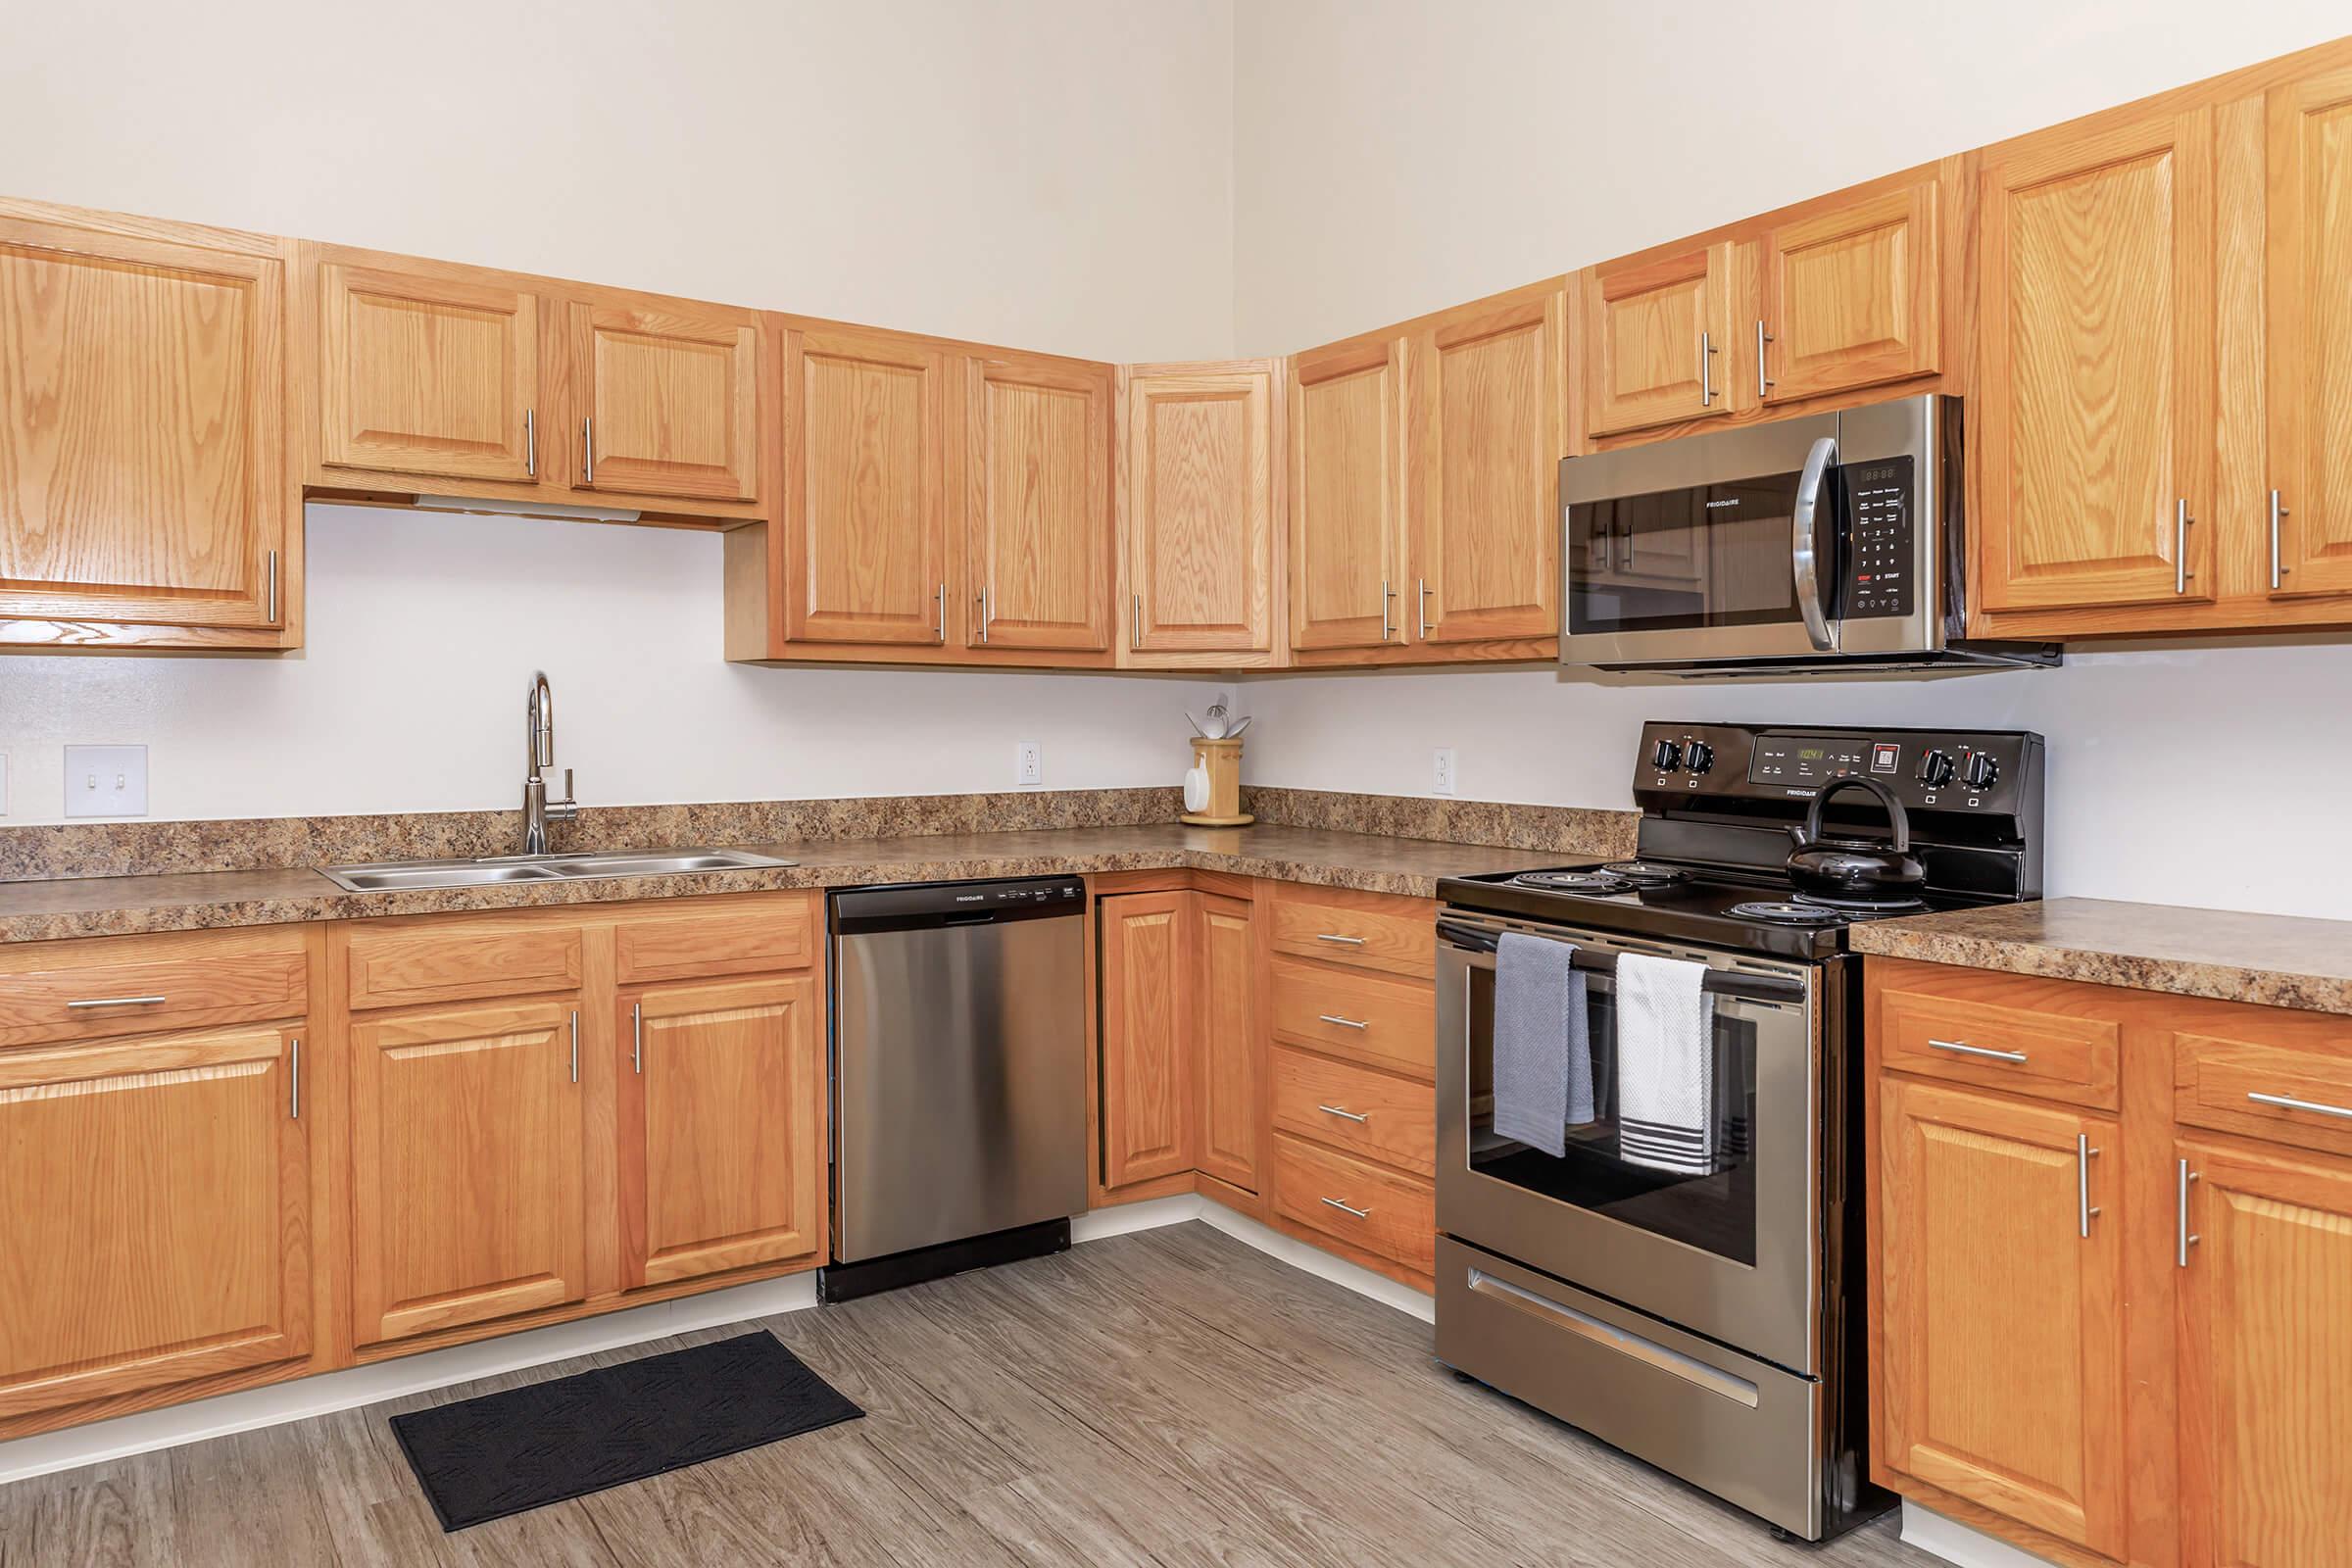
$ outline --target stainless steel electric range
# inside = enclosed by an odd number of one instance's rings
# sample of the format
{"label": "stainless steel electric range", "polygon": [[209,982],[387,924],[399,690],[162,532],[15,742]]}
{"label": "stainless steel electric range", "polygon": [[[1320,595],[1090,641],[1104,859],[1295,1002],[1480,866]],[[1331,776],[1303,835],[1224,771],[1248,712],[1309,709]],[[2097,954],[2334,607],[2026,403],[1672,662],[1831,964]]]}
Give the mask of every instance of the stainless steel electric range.
{"label": "stainless steel electric range", "polygon": [[[2039,897],[2043,743],[2033,733],[1653,723],[1643,726],[1634,781],[1642,815],[1636,858],[1442,881],[1438,933],[1437,1345],[1442,1361],[1722,1496],[1794,1537],[1821,1540],[1883,1511],[1893,1499],[1867,1482],[1859,962],[1846,954],[1854,920]],[[1620,1154],[1613,968],[1630,952],[1704,963],[1713,1041],[1713,1152],[1703,1173],[1668,1172]],[[1586,980],[1595,1119],[1566,1128],[1562,1157],[1494,1133],[1493,1040],[1496,948],[1511,931],[1573,944]],[[1894,797],[1848,785],[1825,803],[1825,830],[1861,845],[1908,838],[1925,879],[1912,902],[1826,903],[1800,894],[1786,865],[1817,794],[1849,775],[1876,780]]]}

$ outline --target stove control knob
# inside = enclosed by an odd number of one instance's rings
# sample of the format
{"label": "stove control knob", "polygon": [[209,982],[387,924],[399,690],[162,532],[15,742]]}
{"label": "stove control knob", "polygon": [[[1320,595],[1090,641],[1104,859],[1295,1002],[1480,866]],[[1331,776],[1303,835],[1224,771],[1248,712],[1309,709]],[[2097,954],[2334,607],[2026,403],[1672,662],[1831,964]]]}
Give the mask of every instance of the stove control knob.
{"label": "stove control knob", "polygon": [[1970,790],[1981,791],[1989,789],[1999,778],[1999,766],[1989,755],[1980,752],[1971,756],[1964,770],[1964,780]]}
{"label": "stove control knob", "polygon": [[1674,740],[1660,739],[1653,750],[1651,760],[1654,768],[1662,773],[1676,770],[1682,755],[1681,747]]}
{"label": "stove control knob", "polygon": [[1693,740],[1685,747],[1685,765],[1691,774],[1705,774],[1711,769],[1714,759],[1712,747],[1705,742]]}
{"label": "stove control knob", "polygon": [[1955,770],[1953,759],[1945,751],[1931,748],[1922,756],[1917,771],[1918,780],[1930,789],[1940,789],[1952,781]]}

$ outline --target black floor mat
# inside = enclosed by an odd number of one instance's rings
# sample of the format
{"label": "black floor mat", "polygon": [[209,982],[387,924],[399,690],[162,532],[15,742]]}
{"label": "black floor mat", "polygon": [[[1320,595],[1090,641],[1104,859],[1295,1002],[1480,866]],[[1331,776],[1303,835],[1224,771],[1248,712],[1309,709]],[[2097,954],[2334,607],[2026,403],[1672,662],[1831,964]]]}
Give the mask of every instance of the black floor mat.
{"label": "black floor mat", "polygon": [[864,1411],[825,1382],[765,1331],[394,1417],[390,1423],[446,1531],[453,1531],[706,1461],[861,1416]]}

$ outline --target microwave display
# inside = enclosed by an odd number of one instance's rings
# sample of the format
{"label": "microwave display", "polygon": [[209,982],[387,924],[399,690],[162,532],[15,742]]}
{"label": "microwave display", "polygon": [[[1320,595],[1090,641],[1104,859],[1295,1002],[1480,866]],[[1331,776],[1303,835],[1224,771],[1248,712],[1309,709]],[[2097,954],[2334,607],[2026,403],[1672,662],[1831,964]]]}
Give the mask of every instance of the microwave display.
{"label": "microwave display", "polygon": [[1915,459],[1905,455],[1881,461],[1844,465],[1840,470],[1850,522],[1842,613],[1849,618],[1910,615],[1914,602],[1915,551],[1913,507]]}

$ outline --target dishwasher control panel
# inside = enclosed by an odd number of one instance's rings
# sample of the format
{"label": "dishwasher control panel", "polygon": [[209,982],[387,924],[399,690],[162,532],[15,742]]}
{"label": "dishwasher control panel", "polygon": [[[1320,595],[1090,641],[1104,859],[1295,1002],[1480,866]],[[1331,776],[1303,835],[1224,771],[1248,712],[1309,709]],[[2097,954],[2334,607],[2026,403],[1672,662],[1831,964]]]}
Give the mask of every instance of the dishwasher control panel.
{"label": "dishwasher control panel", "polygon": [[1030,918],[1042,914],[1079,914],[1084,910],[1085,885],[1078,877],[1039,877],[961,882],[894,885],[840,890],[832,896],[833,924],[837,933],[870,921],[957,923],[986,918]]}

